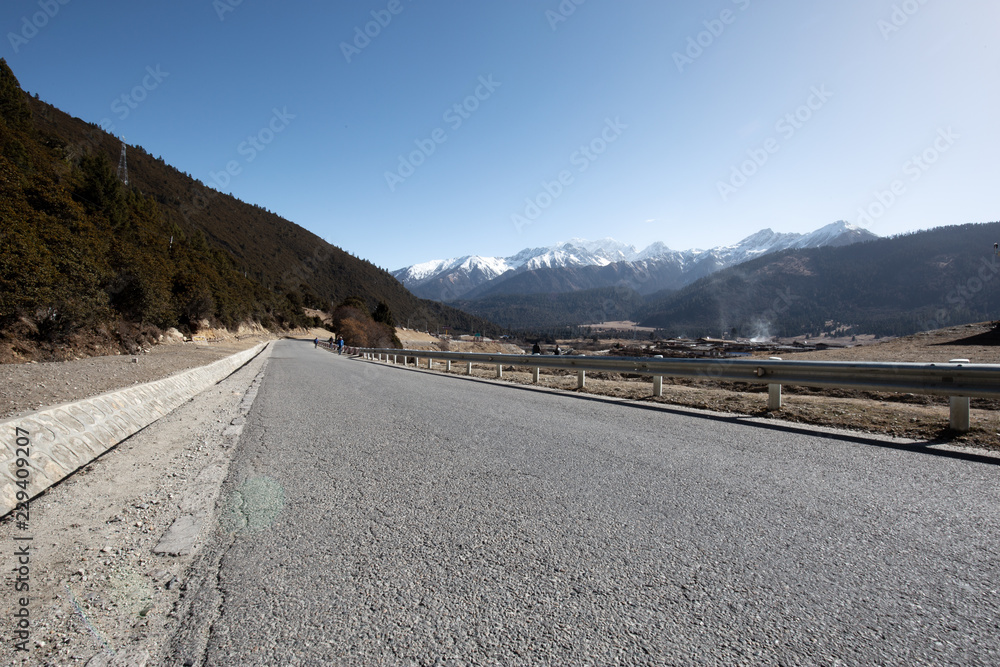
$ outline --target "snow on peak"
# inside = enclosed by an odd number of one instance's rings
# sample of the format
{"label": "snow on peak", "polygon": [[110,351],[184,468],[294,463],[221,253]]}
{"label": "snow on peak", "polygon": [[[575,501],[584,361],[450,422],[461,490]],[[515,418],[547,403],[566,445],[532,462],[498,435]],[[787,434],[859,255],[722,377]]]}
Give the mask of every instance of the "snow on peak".
{"label": "snow on peak", "polygon": [[831,245],[843,245],[869,239],[876,238],[876,235],[861,227],[852,224],[846,221],[841,220],[829,224],[813,232],[801,236],[792,247],[799,248],[812,248]]}
{"label": "snow on peak", "polygon": [[810,248],[833,245],[844,245],[878,237],[865,229],[841,220],[829,224],[809,234],[781,233],[765,228],[732,245],[720,246],[707,250],[674,251],[661,242],[654,242],[639,252],[633,245],[626,244],[609,237],[594,241],[580,238],[575,238],[547,247],[527,248],[509,257],[488,257],[469,255],[457,258],[427,261],[394,271],[393,275],[408,287],[431,281],[439,276],[462,274],[467,277],[471,287],[488,282],[509,271],[525,271],[548,268],[603,266],[619,262],[669,261],[681,266],[712,266],[719,268],[740,263],[762,255],[790,248]]}
{"label": "snow on peak", "polygon": [[593,255],[614,261],[630,261],[636,256],[637,252],[634,246],[620,242],[610,237],[594,241],[584,239],[574,238],[555,246],[562,248],[574,248],[582,250]]}

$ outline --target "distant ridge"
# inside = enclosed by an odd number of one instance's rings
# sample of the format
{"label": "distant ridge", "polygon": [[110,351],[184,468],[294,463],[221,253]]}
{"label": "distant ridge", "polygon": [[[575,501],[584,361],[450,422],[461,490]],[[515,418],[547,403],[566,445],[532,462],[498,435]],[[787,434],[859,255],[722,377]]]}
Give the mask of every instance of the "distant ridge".
{"label": "distant ridge", "polygon": [[849,246],[789,250],[768,255],[719,271],[675,292],[666,292],[648,297],[644,306],[634,313],[642,324],[675,332],[719,335],[723,331],[737,332],[744,336],[791,335],[837,330],[885,335],[902,335],[959,324],[1000,319],[1000,258],[994,254],[993,244],[1000,240],[1000,222],[942,227]]}
{"label": "distant ridge", "polygon": [[741,263],[762,255],[788,249],[847,245],[877,238],[875,234],[844,221],[837,221],[808,234],[780,233],[765,228],[735,244],[704,250],[673,251],[660,241],[640,250],[611,238],[594,241],[574,239],[548,247],[526,249],[510,257],[492,257],[470,256],[425,262],[393,271],[393,275],[418,296],[446,302],[507,294],[531,294],[547,291],[568,292],[609,287],[629,287],[644,295],[666,289],[678,289],[718,270]]}
{"label": "distant ridge", "polygon": [[[600,322],[630,320],[659,330],[662,335],[717,336],[724,334],[761,338],[831,331],[885,335],[901,335],[963,323],[1000,319],[1000,259],[992,245],[1000,241],[1000,223],[951,226],[859,243],[786,248],[772,252],[777,234],[766,231],[751,236],[752,242],[706,252],[709,267],[737,248],[756,250],[756,257],[708,273],[684,287],[642,294],[631,285],[644,286],[664,277],[681,280],[676,267],[657,276],[657,266],[638,262],[517,272],[469,293],[455,305],[509,328],[570,335],[569,327]],[[798,239],[798,247],[818,242]],[[610,287],[591,287],[595,284],[614,284]]]}

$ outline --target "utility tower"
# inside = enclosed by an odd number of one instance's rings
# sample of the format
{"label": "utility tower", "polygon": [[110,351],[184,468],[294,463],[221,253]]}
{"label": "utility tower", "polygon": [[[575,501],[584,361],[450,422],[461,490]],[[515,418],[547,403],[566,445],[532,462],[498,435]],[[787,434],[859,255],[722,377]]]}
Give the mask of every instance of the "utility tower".
{"label": "utility tower", "polygon": [[127,186],[129,182],[128,179],[128,172],[126,154],[126,144],[122,138],[120,159],[117,174],[120,181]]}

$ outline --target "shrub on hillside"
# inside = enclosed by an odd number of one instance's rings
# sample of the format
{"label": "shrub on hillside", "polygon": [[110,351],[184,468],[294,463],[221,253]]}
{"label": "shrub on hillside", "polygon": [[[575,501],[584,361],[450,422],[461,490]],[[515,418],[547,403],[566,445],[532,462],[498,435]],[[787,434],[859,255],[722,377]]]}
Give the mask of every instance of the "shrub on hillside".
{"label": "shrub on hillside", "polygon": [[344,339],[346,345],[354,347],[369,347],[367,334],[364,325],[358,320],[351,318],[347,318],[340,321],[337,331],[338,335]]}

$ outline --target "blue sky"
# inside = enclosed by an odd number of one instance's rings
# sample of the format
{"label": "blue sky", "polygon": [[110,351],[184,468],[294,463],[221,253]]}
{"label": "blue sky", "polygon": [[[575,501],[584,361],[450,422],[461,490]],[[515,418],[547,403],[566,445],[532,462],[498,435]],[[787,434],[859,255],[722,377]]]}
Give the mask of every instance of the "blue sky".
{"label": "blue sky", "polygon": [[374,0],[340,1],[190,0],[88,3],[81,0],[5,0],[0,9],[4,56],[26,90],[80,118],[100,124],[210,185],[285,216],[331,242],[386,269],[464,254],[504,255],[577,237],[614,238],[641,247],[658,240],[677,250],[736,242],[761,228],[805,232],[842,218],[883,235],[944,225],[997,220],[1000,89],[1000,4],[992,0],[706,0],[702,1],[600,0]]}

